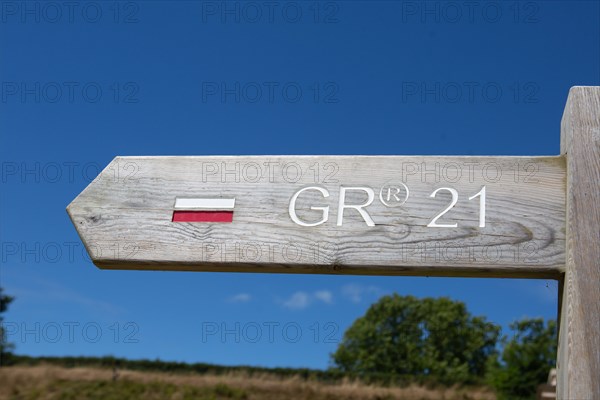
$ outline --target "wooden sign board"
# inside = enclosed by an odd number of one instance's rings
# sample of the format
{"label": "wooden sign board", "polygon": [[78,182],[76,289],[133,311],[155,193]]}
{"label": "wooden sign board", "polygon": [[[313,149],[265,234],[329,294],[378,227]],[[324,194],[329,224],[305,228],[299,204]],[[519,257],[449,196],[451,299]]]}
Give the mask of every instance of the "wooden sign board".
{"label": "wooden sign board", "polygon": [[122,269],[312,273],[383,275],[415,275],[558,278],[560,298],[557,399],[600,399],[600,137],[600,87],[575,87],[571,88],[561,127],[561,157],[264,156],[254,157],[118,157],[66,208],[94,263],[101,268]]}
{"label": "wooden sign board", "polygon": [[565,163],[562,157],[422,157],[376,156],[246,156],[242,157],[118,157],[68,206],[68,212],[95,264],[101,268],[121,269],[364,274],[384,275],[535,276],[557,277],[565,262]]}

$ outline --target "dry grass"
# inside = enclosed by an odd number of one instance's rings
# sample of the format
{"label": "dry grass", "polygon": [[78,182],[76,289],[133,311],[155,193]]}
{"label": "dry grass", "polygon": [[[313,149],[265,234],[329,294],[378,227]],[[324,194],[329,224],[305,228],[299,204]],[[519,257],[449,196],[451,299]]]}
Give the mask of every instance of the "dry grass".
{"label": "dry grass", "polygon": [[47,365],[29,367],[17,366],[0,369],[0,399],[47,399],[136,398],[177,399],[263,399],[268,400],[291,399],[332,400],[343,399],[390,400],[394,399],[417,400],[495,400],[495,396],[487,389],[460,388],[432,389],[415,386],[403,388],[387,388],[367,385],[349,381],[336,384],[330,384],[308,381],[298,378],[278,378],[267,374],[249,376],[239,373],[225,375],[175,374],[121,370],[117,382],[112,382],[112,371],[108,369],[92,368],[69,368]]}

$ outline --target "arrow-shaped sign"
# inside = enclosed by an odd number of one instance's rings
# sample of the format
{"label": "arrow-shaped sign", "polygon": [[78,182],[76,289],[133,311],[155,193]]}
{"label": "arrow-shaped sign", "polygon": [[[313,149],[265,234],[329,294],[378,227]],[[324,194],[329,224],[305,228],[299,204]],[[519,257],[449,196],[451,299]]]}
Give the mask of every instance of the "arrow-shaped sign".
{"label": "arrow-shaped sign", "polygon": [[68,207],[69,214],[96,265],[103,268],[268,272],[491,276],[557,276],[565,261],[565,165],[563,157],[422,157],[376,156],[247,156],[243,157],[117,157]]}

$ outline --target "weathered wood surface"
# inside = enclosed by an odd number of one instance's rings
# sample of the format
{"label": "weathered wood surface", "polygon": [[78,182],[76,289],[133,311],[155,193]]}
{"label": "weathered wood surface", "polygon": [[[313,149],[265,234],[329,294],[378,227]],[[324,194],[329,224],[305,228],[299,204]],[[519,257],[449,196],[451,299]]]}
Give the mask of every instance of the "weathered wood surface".
{"label": "weathered wood surface", "polygon": [[[68,206],[68,212],[95,264],[101,268],[130,269],[357,274],[384,275],[417,275],[557,278],[565,262],[565,157],[414,157],[392,156],[245,156],[241,157],[118,157]],[[170,222],[176,197],[183,198],[236,198],[233,224]],[[376,225],[368,226],[357,210],[345,209],[342,227],[336,224],[340,186],[373,188],[375,200],[365,209]],[[326,198],[316,190],[308,190],[298,197],[296,207],[299,219],[310,222],[318,221],[323,212],[309,208],[329,206],[329,220],[319,226],[307,227],[293,223],[289,213],[289,202],[296,191],[309,186],[325,188],[330,196]],[[411,192],[408,198],[400,207],[385,207],[379,196],[382,186],[405,183]],[[431,192],[442,187],[455,189],[459,195],[456,205],[438,220],[439,225],[457,223],[457,227],[427,227],[431,220],[450,204],[451,192],[443,189],[432,199]],[[486,227],[479,227],[480,198],[468,199],[480,191],[486,186]],[[346,203],[361,204],[367,200],[368,193],[358,190],[348,190]]]}
{"label": "weathered wood surface", "polygon": [[557,393],[557,399],[600,399],[600,87],[573,87],[570,91],[562,121],[561,138],[561,151],[567,158],[567,249],[566,270],[562,280],[561,293]]}

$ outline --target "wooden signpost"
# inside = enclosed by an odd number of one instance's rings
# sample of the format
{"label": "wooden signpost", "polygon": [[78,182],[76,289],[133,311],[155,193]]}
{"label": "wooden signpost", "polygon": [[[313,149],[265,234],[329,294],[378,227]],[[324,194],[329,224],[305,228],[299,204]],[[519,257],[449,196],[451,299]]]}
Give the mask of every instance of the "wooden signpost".
{"label": "wooden signpost", "polygon": [[250,156],[230,157],[118,157],[66,208],[94,263],[100,268],[119,269],[397,275],[552,278],[561,281],[560,341],[558,367],[558,399],[600,399],[600,87],[573,87],[563,117],[561,155],[554,157]]}

